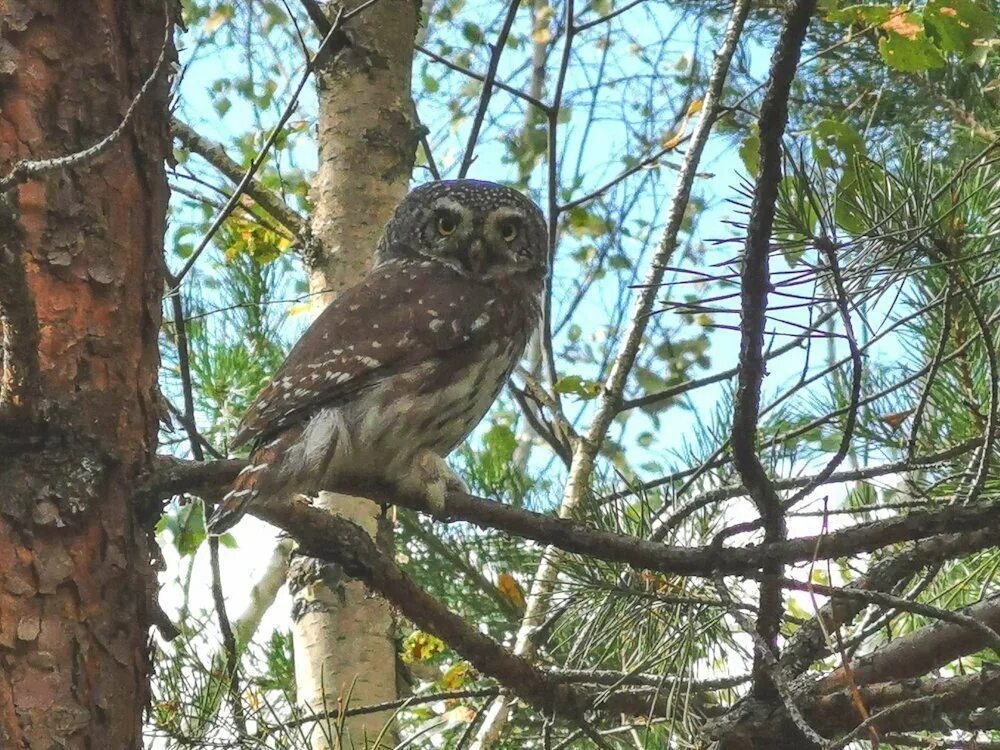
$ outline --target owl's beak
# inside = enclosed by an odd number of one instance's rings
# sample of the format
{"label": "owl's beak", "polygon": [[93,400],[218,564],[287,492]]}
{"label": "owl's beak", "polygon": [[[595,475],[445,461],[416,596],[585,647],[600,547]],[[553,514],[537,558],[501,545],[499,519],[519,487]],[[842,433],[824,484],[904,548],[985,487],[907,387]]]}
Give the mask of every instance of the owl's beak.
{"label": "owl's beak", "polygon": [[483,274],[488,264],[488,250],[484,241],[480,238],[476,236],[472,241],[467,253],[467,260],[466,264],[470,271],[476,274]]}

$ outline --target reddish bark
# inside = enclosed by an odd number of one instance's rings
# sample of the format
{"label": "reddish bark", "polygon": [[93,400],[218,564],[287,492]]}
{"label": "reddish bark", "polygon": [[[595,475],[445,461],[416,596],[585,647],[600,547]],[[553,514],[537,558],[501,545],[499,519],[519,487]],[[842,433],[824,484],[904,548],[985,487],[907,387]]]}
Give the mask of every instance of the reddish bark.
{"label": "reddish bark", "polygon": [[[102,158],[22,184],[13,196],[14,226],[0,227],[9,250],[0,307],[29,313],[37,322],[37,402],[29,416],[9,409],[0,433],[0,745],[4,748],[127,748],[140,746],[142,712],[148,696],[148,623],[155,578],[148,535],[133,510],[132,494],[154,454],[157,428],[156,388],[163,238],[167,193],[163,163],[168,147],[165,80],[160,80],[119,142]],[[0,0],[0,175],[7,175],[18,160],[57,157],[89,147],[114,129],[154,64],[163,43],[165,4],[159,0]],[[17,299],[10,290],[27,287],[28,296]]]}

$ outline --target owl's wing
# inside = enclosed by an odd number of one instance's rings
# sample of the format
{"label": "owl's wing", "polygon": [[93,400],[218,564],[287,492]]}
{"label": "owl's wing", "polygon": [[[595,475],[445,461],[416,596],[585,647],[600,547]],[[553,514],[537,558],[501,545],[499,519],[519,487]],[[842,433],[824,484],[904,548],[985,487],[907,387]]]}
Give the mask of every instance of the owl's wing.
{"label": "owl's wing", "polygon": [[381,265],[355,286],[339,295],[306,330],[273,378],[248,409],[231,447],[235,448],[250,441],[261,442],[312,416],[320,408],[350,399],[354,395],[390,375],[453,350],[476,345],[489,337],[513,334],[519,327],[514,316],[502,314],[503,302],[496,287],[471,281],[435,263],[404,261]]}

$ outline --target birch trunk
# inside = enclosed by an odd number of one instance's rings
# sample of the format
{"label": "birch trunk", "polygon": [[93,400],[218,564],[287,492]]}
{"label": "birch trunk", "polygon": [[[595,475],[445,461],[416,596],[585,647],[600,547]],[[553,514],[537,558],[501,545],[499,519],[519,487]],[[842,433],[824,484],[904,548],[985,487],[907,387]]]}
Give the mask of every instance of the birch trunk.
{"label": "birch trunk", "polygon": [[[167,188],[163,163],[169,148],[166,75],[162,75],[141,102],[128,128],[104,156],[32,178],[0,198],[0,407],[0,748],[140,748],[142,715],[148,699],[148,635],[157,577],[150,560],[153,517],[138,518],[133,497],[156,451],[158,340]],[[89,148],[114,130],[155,65],[165,39],[164,3],[159,0],[79,1],[71,11],[50,0],[1,0],[0,5],[0,177],[6,177],[18,160],[63,156]]]}
{"label": "birch trunk", "polygon": [[[319,168],[313,187],[314,208],[310,257],[310,290],[327,303],[343,290],[357,282],[370,267],[377,240],[393,209],[407,191],[419,135],[414,125],[410,88],[413,47],[419,5],[412,0],[381,0],[351,21],[347,28],[353,44],[319,76]],[[298,696],[303,705],[317,712],[345,705],[364,706],[397,698],[395,622],[389,605],[336,567],[310,558],[295,557],[288,578],[293,598],[293,632]],[[363,498],[322,493],[318,503],[364,527],[386,549],[392,550],[392,528],[379,506]],[[391,719],[391,712],[356,717],[345,722],[346,737],[331,737],[329,724],[318,724],[311,738],[315,749],[367,747]],[[394,729],[383,737],[380,746],[390,747],[396,743]],[[349,10],[360,3],[354,0],[345,6]],[[337,8],[329,4],[328,16]]]}

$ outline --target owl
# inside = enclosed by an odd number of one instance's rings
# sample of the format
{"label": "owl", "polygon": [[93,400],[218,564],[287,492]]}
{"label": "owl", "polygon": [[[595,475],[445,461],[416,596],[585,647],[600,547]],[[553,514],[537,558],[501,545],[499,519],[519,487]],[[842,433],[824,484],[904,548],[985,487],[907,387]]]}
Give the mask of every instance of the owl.
{"label": "owl", "polygon": [[538,206],[517,191],[494,183],[466,179],[428,183],[411,191],[395,210],[378,245],[373,269],[363,280],[337,297],[314,321],[245,414],[231,447],[251,445],[249,462],[214,513],[209,526],[217,535],[235,524],[257,498],[290,498],[336,487],[341,481],[378,481],[441,510],[448,491],[465,491],[464,483],[447,465],[444,458],[462,442],[488,411],[522,355],[530,334],[539,322],[542,291],[547,270],[547,228]]}

